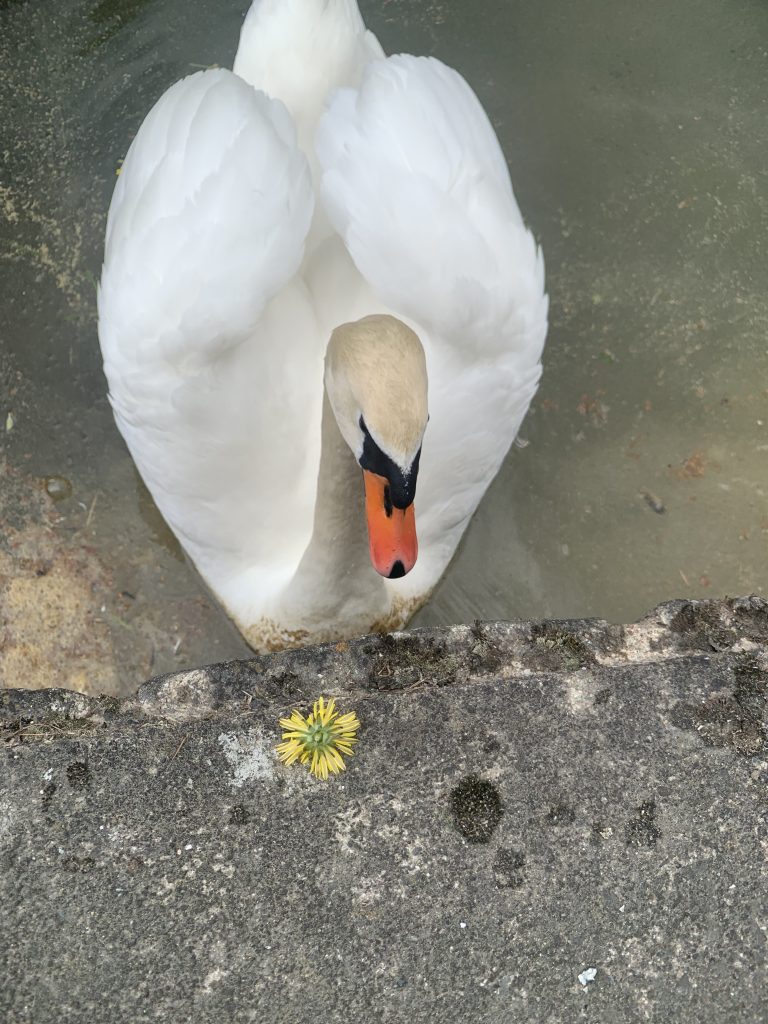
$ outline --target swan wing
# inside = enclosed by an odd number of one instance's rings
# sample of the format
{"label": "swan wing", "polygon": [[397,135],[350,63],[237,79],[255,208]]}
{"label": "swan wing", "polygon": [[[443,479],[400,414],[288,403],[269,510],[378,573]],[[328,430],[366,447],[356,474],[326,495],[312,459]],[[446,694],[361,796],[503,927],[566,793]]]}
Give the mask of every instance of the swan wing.
{"label": "swan wing", "polygon": [[471,515],[507,453],[538,384],[547,320],[543,258],[517,207],[505,159],[486,113],[463,77],[436,59],[401,55],[368,64],[358,89],[344,89],[334,95],[318,129],[316,148],[323,171],[322,198],[330,220],[379,301],[414,324],[426,348],[429,379],[430,422],[425,439],[416,501],[421,553],[415,569],[399,586],[401,594],[423,594],[443,572]]}
{"label": "swan wing", "polygon": [[320,125],[316,145],[323,171],[322,197],[329,215],[361,273],[376,290],[382,300],[443,337],[461,346],[471,334],[475,346],[487,350],[527,350],[534,363],[542,352],[546,326],[543,261],[532,236],[525,227],[513,193],[507,165],[492,126],[476,96],[460,74],[435,59],[402,55],[367,64],[360,87],[337,91]]}
{"label": "swan wing", "polygon": [[313,488],[294,483],[312,476],[311,463],[319,458],[319,447],[311,441],[313,409],[319,424],[322,395],[322,347],[310,305],[298,275],[315,203],[306,158],[297,146],[292,121],[282,103],[269,99],[228,70],[213,70],[194,74],[167,90],[144,121],[125,159],[109,211],[103,272],[99,292],[99,335],[116,421],[157,504],[208,581],[226,599],[226,582],[249,563],[268,567],[294,543],[298,558],[311,532]]}

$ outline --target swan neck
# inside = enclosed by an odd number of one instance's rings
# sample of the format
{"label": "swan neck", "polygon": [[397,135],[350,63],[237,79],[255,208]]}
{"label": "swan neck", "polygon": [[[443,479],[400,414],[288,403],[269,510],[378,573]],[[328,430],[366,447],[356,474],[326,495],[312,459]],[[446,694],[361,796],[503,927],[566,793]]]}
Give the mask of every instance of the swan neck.
{"label": "swan neck", "polygon": [[322,418],[321,450],[312,536],[283,600],[284,607],[298,616],[304,628],[318,634],[338,635],[339,623],[360,623],[360,630],[388,607],[386,588],[371,564],[364,508],[364,491],[361,468],[341,434],[327,394],[324,390]]}
{"label": "swan neck", "polygon": [[326,554],[336,562],[344,552],[346,562],[351,558],[356,564],[369,564],[367,529],[363,509],[363,490],[362,471],[339,429],[327,392],[324,389],[321,434],[322,442],[314,520],[313,541],[320,541]]}

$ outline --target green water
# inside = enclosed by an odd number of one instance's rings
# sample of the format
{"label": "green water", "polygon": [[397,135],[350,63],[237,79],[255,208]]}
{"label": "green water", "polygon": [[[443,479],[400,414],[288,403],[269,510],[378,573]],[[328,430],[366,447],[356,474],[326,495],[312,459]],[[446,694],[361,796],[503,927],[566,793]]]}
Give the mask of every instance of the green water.
{"label": "green water", "polygon": [[[768,5],[757,0],[596,0],[468,1],[382,0],[360,5],[387,50],[437,54],[466,75],[490,113],[510,162],[520,207],[545,249],[552,318],[542,385],[521,433],[529,445],[512,450],[441,586],[416,622],[433,624],[496,617],[593,616],[627,621],[667,598],[764,592],[768,574]],[[202,588],[144,492],[111,419],[96,339],[94,297],[105,217],[119,161],[152,101],[175,79],[209,63],[231,64],[246,0],[70,0],[0,0],[0,438],[8,464],[30,481],[59,474],[72,482],[73,496],[57,502],[55,528],[93,551],[110,579],[96,610],[109,630],[121,688],[128,689],[147,674],[248,654],[246,648]]]}

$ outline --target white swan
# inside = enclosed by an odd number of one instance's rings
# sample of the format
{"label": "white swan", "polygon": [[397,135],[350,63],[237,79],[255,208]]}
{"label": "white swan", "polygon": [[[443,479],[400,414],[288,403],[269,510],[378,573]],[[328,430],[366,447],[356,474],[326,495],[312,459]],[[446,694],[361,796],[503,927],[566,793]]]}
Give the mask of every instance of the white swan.
{"label": "white swan", "polygon": [[[244,23],[233,71],[201,71],[171,86],[149,113],[128,152],[110,207],[99,297],[99,335],[116,422],[155,501],[198,569],[254,649],[265,650],[400,626],[425,601],[446,567],[477,504],[502,463],[538,385],[547,314],[543,261],[516,205],[503,155],[482,106],[461,76],[435,59],[385,55],[365,28],[355,0],[255,0]],[[415,526],[413,497],[418,472]]]}

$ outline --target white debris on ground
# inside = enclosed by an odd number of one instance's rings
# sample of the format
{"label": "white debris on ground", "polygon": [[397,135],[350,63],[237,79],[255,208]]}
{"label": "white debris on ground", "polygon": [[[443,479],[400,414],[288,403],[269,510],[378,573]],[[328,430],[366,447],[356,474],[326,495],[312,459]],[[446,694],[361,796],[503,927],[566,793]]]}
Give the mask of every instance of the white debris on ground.
{"label": "white debris on ground", "polygon": [[589,984],[595,980],[597,972],[595,967],[585,969],[582,973],[578,975],[578,980],[582,986],[586,988],[588,984]]}
{"label": "white debris on ground", "polygon": [[233,773],[230,783],[234,788],[241,788],[247,783],[273,779],[276,774],[276,762],[271,743],[261,734],[260,730],[252,729],[245,734],[231,734],[223,733],[218,736],[218,742]]}

